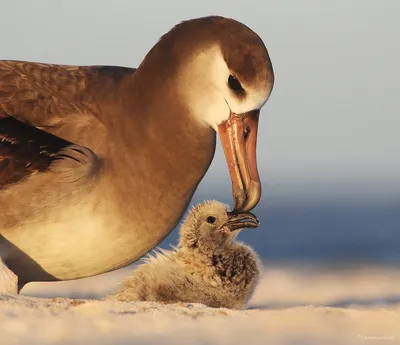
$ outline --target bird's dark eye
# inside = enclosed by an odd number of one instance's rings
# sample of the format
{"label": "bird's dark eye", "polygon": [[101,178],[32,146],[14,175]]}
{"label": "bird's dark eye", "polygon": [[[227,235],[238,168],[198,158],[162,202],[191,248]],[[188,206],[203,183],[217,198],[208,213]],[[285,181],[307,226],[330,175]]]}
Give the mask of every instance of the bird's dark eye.
{"label": "bird's dark eye", "polygon": [[244,91],[244,90],[241,85],[238,79],[232,75],[230,75],[228,79],[228,84],[231,89],[235,91]]}
{"label": "bird's dark eye", "polygon": [[208,216],[210,217],[207,217],[206,221],[211,224],[215,223],[216,219],[216,218],[212,216]]}

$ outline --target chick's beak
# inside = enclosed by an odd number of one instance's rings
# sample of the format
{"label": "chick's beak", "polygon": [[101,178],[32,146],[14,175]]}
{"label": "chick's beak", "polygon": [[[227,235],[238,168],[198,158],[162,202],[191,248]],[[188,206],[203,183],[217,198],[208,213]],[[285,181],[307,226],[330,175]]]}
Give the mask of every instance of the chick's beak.
{"label": "chick's beak", "polygon": [[258,218],[253,214],[249,212],[243,213],[238,214],[234,212],[228,212],[228,221],[223,225],[226,226],[231,231],[233,231],[245,228],[256,228],[260,225]]}

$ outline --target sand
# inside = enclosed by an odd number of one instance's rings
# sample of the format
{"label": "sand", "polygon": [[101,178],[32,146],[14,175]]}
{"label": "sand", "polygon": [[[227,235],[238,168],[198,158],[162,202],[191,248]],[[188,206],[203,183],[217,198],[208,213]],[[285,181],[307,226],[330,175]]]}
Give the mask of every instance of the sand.
{"label": "sand", "polygon": [[[118,281],[127,274],[127,269],[84,280],[62,283],[32,284],[23,290],[24,296],[0,296],[0,344],[182,344],[360,344],[400,344],[400,269],[378,267],[337,269],[305,267],[295,267],[291,266],[266,268],[263,273],[263,277],[247,310],[240,311],[210,308],[199,304],[182,304],[164,305],[151,302],[120,302],[101,298],[114,289]],[[72,299],[65,296],[79,298]]]}

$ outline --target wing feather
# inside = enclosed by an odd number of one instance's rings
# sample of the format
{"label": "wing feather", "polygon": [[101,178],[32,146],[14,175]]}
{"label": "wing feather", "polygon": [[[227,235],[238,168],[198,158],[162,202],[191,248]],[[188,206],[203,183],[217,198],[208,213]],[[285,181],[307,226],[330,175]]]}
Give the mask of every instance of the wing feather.
{"label": "wing feather", "polygon": [[70,128],[74,128],[73,122],[80,118],[91,118],[90,124],[97,120],[96,114],[98,107],[96,100],[106,87],[114,90],[117,83],[127,74],[134,73],[135,69],[112,66],[68,66],[16,61],[0,61],[0,188],[17,181],[35,171],[45,171],[52,162],[55,155],[67,146],[73,144],[68,137],[62,138],[52,134],[61,126],[66,125]]}

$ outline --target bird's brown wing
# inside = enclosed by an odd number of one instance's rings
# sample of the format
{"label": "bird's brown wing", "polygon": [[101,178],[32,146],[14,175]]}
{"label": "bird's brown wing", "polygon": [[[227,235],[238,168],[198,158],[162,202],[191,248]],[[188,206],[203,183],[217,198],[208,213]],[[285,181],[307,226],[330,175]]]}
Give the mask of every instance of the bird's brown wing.
{"label": "bird's brown wing", "polygon": [[71,144],[68,137],[62,139],[54,134],[60,126],[72,121],[76,121],[76,116],[96,121],[98,112],[96,99],[106,86],[111,87],[125,75],[134,72],[134,69],[109,66],[93,66],[85,67],[54,65],[15,61],[0,61],[0,189],[6,185],[14,183],[35,171],[43,171],[47,169],[59,151]]}

